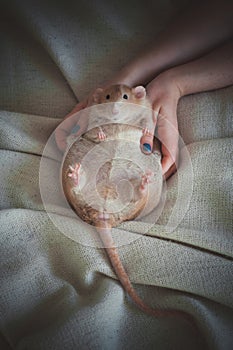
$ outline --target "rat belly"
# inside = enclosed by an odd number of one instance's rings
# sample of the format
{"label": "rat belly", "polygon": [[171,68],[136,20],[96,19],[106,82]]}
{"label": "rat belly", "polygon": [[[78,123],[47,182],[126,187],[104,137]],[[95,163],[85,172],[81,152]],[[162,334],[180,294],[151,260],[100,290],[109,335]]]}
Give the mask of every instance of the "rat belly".
{"label": "rat belly", "polygon": [[97,226],[100,220],[107,220],[110,226],[116,226],[124,221],[134,219],[143,211],[144,215],[148,213],[156,207],[160,199],[162,187],[162,175],[160,163],[160,158],[158,154],[149,156],[145,155],[140,151],[139,142],[134,142],[126,138],[127,140],[111,137],[110,141],[98,142],[90,136],[95,134],[92,130],[76,141],[75,141],[65,156],[62,168],[62,182],[65,195],[69,203],[80,217],[88,223]]}

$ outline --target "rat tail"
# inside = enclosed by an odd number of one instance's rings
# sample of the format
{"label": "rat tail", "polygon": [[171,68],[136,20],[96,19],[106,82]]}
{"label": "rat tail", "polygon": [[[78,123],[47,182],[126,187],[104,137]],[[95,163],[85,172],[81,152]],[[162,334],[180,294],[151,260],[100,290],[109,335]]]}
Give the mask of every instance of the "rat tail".
{"label": "rat tail", "polygon": [[119,255],[117,248],[115,247],[113,239],[111,233],[111,226],[105,221],[101,221],[96,229],[99,234],[107,253],[116,274],[125,290],[135,303],[140,309],[148,314],[152,315],[156,317],[177,316],[184,318],[193,324],[195,324],[193,318],[188,313],[181,311],[169,309],[162,309],[152,308],[146,304],[144,302],[138,295],[135,290],[121,261]]}

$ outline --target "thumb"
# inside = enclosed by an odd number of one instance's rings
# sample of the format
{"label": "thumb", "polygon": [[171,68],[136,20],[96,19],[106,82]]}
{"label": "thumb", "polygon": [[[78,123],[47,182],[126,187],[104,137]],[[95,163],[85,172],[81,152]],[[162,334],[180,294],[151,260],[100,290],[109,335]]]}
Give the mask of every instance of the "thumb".
{"label": "thumb", "polygon": [[144,129],[143,130],[143,134],[140,140],[140,145],[141,151],[145,154],[150,154],[152,152],[153,146],[154,133],[152,132],[147,128],[146,128]]}
{"label": "thumb", "polygon": [[147,127],[142,130],[143,135],[142,136],[140,140],[140,145],[141,151],[145,154],[151,154],[153,150],[153,145],[155,126],[156,128],[157,115],[158,113],[153,110],[153,127],[152,129],[148,129]]}

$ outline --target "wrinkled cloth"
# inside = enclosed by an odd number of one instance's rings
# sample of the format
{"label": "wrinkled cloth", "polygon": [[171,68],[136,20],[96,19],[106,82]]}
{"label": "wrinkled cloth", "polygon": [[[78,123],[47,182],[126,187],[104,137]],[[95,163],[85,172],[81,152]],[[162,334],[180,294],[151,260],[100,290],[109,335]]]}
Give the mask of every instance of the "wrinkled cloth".
{"label": "wrinkled cloth", "polygon": [[[138,293],[146,303],[154,307],[179,309],[187,312],[194,317],[198,328],[194,329],[186,320],[176,317],[157,319],[143,313],[134,305],[119,283],[103,249],[91,246],[70,238],[55,225],[41,198],[39,176],[40,164],[44,148],[51,135],[66,113],[91,90],[121,66],[154,38],[184,2],[174,1],[143,2],[137,1],[119,2],[115,5],[108,1],[42,1],[38,2],[14,0],[5,4],[1,12],[1,16],[0,117],[0,151],[1,173],[0,190],[1,290],[0,303],[1,349],[143,349],[232,349],[233,339],[233,276],[232,272],[233,244],[232,232],[233,222],[233,187],[232,183],[233,151],[233,87],[188,96],[181,99],[178,108],[179,129],[184,143],[179,171],[167,181],[163,207],[157,221],[153,223],[153,212],[148,220],[124,222],[119,229],[127,236],[136,235],[137,239],[119,248],[120,257]],[[62,205],[50,208],[53,215],[64,227],[74,228],[78,224],[64,211]],[[48,186],[52,193],[54,173],[48,180]]]}

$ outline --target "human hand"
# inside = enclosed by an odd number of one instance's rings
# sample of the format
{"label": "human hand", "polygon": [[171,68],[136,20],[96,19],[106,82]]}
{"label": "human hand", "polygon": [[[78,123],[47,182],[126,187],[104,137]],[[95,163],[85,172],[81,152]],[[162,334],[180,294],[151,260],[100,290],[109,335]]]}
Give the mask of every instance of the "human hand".
{"label": "human hand", "polygon": [[64,152],[66,150],[67,144],[67,137],[71,134],[76,135],[80,134],[82,127],[78,117],[76,118],[72,117],[72,116],[88,106],[88,98],[83,101],[78,103],[71,112],[67,115],[65,117],[62,123],[56,128],[55,133],[55,137],[56,143],[60,151]]}
{"label": "human hand", "polygon": [[[157,118],[156,127],[156,134],[161,143],[162,159],[162,171],[166,179],[176,171],[176,166],[178,159],[178,142],[179,138],[177,118],[177,107],[179,99],[181,96],[180,90],[171,69],[159,75],[147,85],[147,94],[152,104],[155,116]],[[141,139],[141,149],[146,144],[143,152],[147,153],[145,148],[153,150],[153,139],[154,133],[150,131],[150,133],[143,135]]]}

